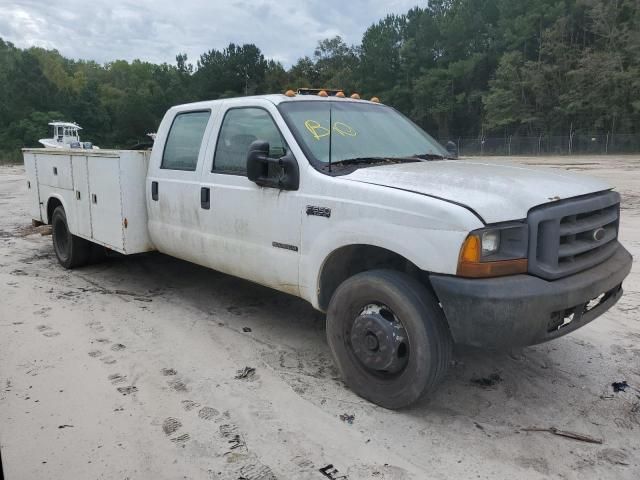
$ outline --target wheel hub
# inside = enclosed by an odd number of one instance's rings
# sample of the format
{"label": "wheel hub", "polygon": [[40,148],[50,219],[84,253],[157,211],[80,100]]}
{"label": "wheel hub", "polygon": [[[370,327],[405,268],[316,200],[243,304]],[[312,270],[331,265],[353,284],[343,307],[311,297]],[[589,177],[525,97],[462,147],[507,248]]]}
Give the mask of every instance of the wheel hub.
{"label": "wheel hub", "polygon": [[356,356],[365,367],[374,370],[389,373],[398,373],[405,367],[408,359],[408,348],[407,335],[403,326],[390,309],[385,306],[372,304],[364,307],[353,323],[350,336],[351,345]]}

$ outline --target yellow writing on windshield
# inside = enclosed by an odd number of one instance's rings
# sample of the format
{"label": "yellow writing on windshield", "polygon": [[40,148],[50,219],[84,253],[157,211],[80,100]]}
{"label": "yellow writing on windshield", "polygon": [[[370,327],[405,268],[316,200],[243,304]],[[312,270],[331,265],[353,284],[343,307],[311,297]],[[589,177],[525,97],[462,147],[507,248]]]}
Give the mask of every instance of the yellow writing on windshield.
{"label": "yellow writing on windshield", "polygon": [[[319,140],[324,137],[329,136],[330,131],[327,127],[323,127],[320,123],[314,120],[306,120],[304,124],[306,128],[311,134],[315,140]],[[337,135],[353,137],[357,135],[357,133],[351,126],[343,122],[335,122],[333,125],[333,130]]]}
{"label": "yellow writing on windshield", "polygon": [[335,122],[333,126],[333,130],[337,133],[343,136],[352,136],[352,137],[357,135],[356,131],[349,125],[342,122]]}
{"label": "yellow writing on windshield", "polygon": [[329,129],[321,126],[317,121],[313,120],[305,120],[305,126],[307,129],[316,140],[320,140],[321,138],[329,135],[330,133]]}

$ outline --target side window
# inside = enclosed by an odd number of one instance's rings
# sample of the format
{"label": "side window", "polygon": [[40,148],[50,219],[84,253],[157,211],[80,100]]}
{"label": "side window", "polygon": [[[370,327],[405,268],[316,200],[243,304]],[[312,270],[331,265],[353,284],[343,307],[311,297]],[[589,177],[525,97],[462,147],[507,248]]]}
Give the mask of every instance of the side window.
{"label": "side window", "polygon": [[249,147],[255,140],[263,140],[269,142],[270,148],[269,157],[278,158],[284,155],[286,151],[286,144],[272,118],[267,111],[259,108],[238,108],[228,110],[224,118],[218,139],[214,156],[213,172],[246,174],[246,160]]}
{"label": "side window", "polygon": [[187,112],[178,114],[174,119],[165,145],[161,166],[162,169],[180,170],[187,171],[195,171],[199,153],[204,134],[210,115],[210,111],[200,111],[196,112]]}

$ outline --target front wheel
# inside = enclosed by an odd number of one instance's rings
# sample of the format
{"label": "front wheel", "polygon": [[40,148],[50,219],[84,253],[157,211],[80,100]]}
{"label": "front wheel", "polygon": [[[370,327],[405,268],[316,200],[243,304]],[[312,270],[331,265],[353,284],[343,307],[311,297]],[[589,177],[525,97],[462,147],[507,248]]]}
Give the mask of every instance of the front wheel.
{"label": "front wheel", "polygon": [[91,250],[91,242],[72,234],[69,230],[65,210],[61,205],[55,208],[52,217],[52,237],[54,250],[60,264],[65,268],[70,269],[84,265],[88,263]]}
{"label": "front wheel", "polygon": [[332,297],[327,314],[327,339],[338,368],[346,384],[358,395],[385,408],[396,409],[408,406],[435,387],[444,377],[451,358],[452,342],[446,321],[435,296],[416,280],[403,273],[391,270],[374,270],[355,275],[341,284]]}

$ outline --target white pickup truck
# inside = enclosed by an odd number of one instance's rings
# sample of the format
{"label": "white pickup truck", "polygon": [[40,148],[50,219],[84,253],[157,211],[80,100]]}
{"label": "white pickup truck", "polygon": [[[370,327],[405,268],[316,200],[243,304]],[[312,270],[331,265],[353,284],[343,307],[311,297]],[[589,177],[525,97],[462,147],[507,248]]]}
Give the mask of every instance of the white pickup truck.
{"label": "white pickup truck", "polygon": [[529,345],[553,339],[581,327],[609,309],[622,295],[621,283],[630,271],[632,257],[618,241],[620,195],[602,181],[565,172],[463,160],[447,160],[448,151],[393,108],[364,100],[289,93],[201,102],[170,108],[161,123],[152,151],[24,149],[32,219],[52,225],[54,251],[64,268],[79,267],[100,258],[104,247],[127,255],[154,250],[301,297],[327,315],[327,341],[346,384],[364,398],[389,409],[407,406],[438,384],[448,368],[453,342],[493,348]]}

